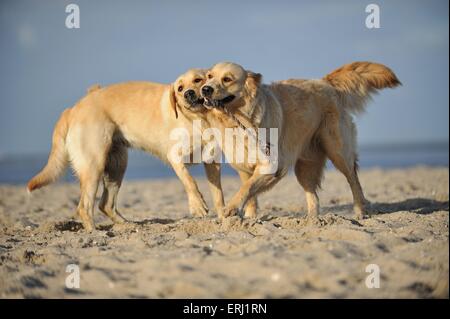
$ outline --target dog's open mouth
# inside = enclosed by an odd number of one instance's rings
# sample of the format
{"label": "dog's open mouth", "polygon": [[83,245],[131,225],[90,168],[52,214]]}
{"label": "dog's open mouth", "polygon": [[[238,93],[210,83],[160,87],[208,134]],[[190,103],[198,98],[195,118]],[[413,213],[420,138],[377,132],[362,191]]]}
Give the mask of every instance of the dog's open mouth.
{"label": "dog's open mouth", "polygon": [[231,102],[235,99],[235,97],[234,95],[230,95],[220,100],[216,99],[211,99],[206,97],[204,98],[205,102],[204,105],[208,107],[223,107],[227,104]]}
{"label": "dog's open mouth", "polygon": [[205,102],[204,98],[201,97],[193,100],[188,100],[188,101],[190,108],[198,108],[203,107]]}
{"label": "dog's open mouth", "polygon": [[204,102],[204,98],[201,97],[199,98],[191,104],[192,106],[203,105],[205,101]]}

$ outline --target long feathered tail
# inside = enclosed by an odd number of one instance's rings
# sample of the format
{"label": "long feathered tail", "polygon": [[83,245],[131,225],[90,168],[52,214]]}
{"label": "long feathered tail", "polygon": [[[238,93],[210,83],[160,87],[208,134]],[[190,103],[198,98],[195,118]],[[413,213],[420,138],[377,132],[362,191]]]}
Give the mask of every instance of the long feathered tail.
{"label": "long feathered tail", "polygon": [[359,113],[364,111],[366,103],[371,99],[371,95],[381,89],[386,88],[393,88],[401,84],[394,72],[387,67],[381,64],[369,62],[354,62],[343,66],[326,75],[323,79],[335,88],[338,92],[341,99],[341,105],[353,113]]}
{"label": "long feathered tail", "polygon": [[68,127],[68,121],[70,114],[70,109],[66,109],[60,117],[54,129],[52,141],[52,148],[46,166],[35,176],[28,182],[27,187],[29,192],[47,185],[55,181],[64,171],[68,163],[68,158],[65,143]]}

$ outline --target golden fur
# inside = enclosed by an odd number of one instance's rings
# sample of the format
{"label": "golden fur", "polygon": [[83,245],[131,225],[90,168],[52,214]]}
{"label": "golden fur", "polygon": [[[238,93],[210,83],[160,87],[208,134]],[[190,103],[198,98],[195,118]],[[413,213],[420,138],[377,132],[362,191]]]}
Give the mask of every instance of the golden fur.
{"label": "golden fur", "polygon": [[[184,185],[188,196],[190,213],[196,216],[205,216],[208,211],[205,202],[185,164],[174,161],[167,155],[175,142],[170,139],[170,132],[175,128],[186,128],[192,136],[192,120],[204,118],[205,109],[202,104],[190,103],[184,95],[188,89],[193,90],[198,98],[200,88],[205,81],[205,71],[194,68],[181,76],[172,84],[162,84],[147,82],[130,82],[117,84],[102,88],[98,84],[88,89],[88,94],[73,107],[65,110],[57,123],[53,133],[52,148],[47,164],[42,171],[29,181],[28,188],[30,192],[54,181],[61,175],[69,162],[80,180],[81,198],[77,210],[86,230],[91,231],[95,228],[93,218],[95,198],[99,182],[103,180],[104,190],[99,206],[100,210],[115,222],[121,222],[125,220],[118,212],[116,206],[117,196],[127,165],[127,148],[131,146],[151,153],[165,162],[170,164]],[[224,205],[220,179],[220,164],[204,164],[212,193],[215,207],[219,213]]]}
{"label": "golden fur", "polygon": [[[217,64],[207,72],[197,69],[190,70],[170,85],[147,82],[128,82],[101,88],[98,84],[90,87],[87,95],[74,106],[63,112],[53,131],[52,146],[47,166],[27,184],[30,192],[54,181],[59,177],[70,162],[80,180],[81,196],[77,211],[86,229],[90,231],[95,228],[93,218],[95,197],[99,182],[103,181],[104,189],[99,205],[100,210],[115,222],[122,222],[126,220],[117,212],[117,197],[127,164],[127,147],[135,147],[151,153],[172,166],[187,191],[190,212],[196,216],[205,216],[208,210],[204,200],[185,164],[174,161],[167,155],[176,142],[170,139],[171,130],[181,127],[187,129],[192,136],[192,120],[203,120],[202,129],[208,127],[220,128],[223,137],[225,128],[238,127],[239,123],[248,128],[278,128],[278,149],[269,149],[278,153],[277,171],[269,174],[262,173],[268,162],[264,161],[237,163],[227,158],[238,172],[243,184],[225,208],[220,179],[220,163],[205,164],[205,170],[216,210],[219,216],[227,217],[245,208],[245,217],[255,217],[257,209],[257,195],[275,185],[293,165],[296,176],[306,193],[309,217],[316,217],[319,212],[319,202],[317,192],[327,157],[346,176],[354,196],[354,208],[357,218],[364,215],[367,203],[358,179],[357,170],[356,129],[350,114],[362,112],[372,92],[387,87],[394,87],[400,84],[394,73],[384,65],[367,62],[357,62],[346,65],[318,80],[291,79],[264,85],[260,74],[245,70],[237,64],[227,62]],[[199,98],[200,92],[206,85],[212,89],[212,93],[205,97],[205,106],[189,101],[185,94],[192,89]],[[190,153],[195,152],[191,144]]]}
{"label": "golden fur", "polygon": [[[261,174],[262,168],[268,163],[260,161],[255,164],[241,163],[231,163],[243,176],[244,183],[240,189],[232,198],[223,211],[223,217],[233,215],[248,205],[255,208],[249,215],[256,215],[256,197],[261,192],[269,189],[279,181],[287,172],[293,166],[298,181],[305,190],[308,207],[308,217],[315,218],[319,213],[319,200],[317,194],[326,160],[330,159],[338,170],[344,174],[350,185],[354,200],[354,209],[357,219],[364,216],[367,202],[358,179],[357,169],[356,130],[351,114],[362,111],[371,94],[377,90],[388,87],[392,88],[400,84],[394,73],[384,65],[368,62],[357,62],[346,65],[319,80],[306,80],[294,79],[276,82],[269,85],[262,84],[260,77],[236,64],[225,61],[214,66],[208,71],[205,87],[209,87],[208,101],[212,105],[218,101],[223,101],[234,95],[233,100],[223,106],[229,111],[244,114],[256,126],[264,128],[279,128],[278,147],[278,169],[273,174]],[[214,107],[207,115],[210,126],[237,126],[220,108]],[[202,95],[206,91],[202,87]]]}

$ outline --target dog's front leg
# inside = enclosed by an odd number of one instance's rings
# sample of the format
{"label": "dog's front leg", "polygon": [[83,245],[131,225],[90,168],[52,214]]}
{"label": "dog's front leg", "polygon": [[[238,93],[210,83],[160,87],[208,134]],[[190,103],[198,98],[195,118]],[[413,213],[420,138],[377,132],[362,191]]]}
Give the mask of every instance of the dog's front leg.
{"label": "dog's front leg", "polygon": [[224,200],[222,188],[221,183],[221,167],[220,163],[204,163],[204,166],[209,186],[213,199],[214,206],[217,214],[220,217],[222,217],[224,205]]}
{"label": "dog's front leg", "polygon": [[[257,206],[258,206],[257,202],[257,198],[258,197],[254,196],[250,198],[249,197],[248,201],[245,206],[245,210],[244,217],[251,218],[256,218],[257,214]],[[242,182],[243,183],[249,179],[252,175],[245,171],[238,171],[238,173]]]}
{"label": "dog's front leg", "polygon": [[189,207],[190,212],[193,216],[198,217],[205,217],[208,213],[208,208],[204,200],[202,195],[199,190],[197,184],[189,172],[185,164],[183,163],[177,163],[173,162],[171,164],[175,172],[183,184],[185,188],[188,197]]}
{"label": "dog's front leg", "polygon": [[237,193],[233,197],[229,203],[224,209],[223,213],[223,217],[227,217],[232,216],[238,214],[242,210],[249,200],[249,199],[257,196],[260,192],[268,190],[272,187],[286,174],[287,170],[278,170],[277,172],[269,174],[261,174],[257,168],[252,176],[246,181],[243,184]]}

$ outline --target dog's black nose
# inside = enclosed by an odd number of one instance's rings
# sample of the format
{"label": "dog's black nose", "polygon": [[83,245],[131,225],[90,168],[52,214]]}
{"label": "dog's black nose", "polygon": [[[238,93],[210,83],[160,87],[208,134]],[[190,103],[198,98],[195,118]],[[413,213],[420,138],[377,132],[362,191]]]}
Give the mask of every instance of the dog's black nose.
{"label": "dog's black nose", "polygon": [[206,97],[210,97],[212,94],[214,90],[211,86],[203,86],[202,89],[202,94]]}
{"label": "dog's black nose", "polygon": [[184,97],[187,99],[192,99],[196,97],[195,91],[193,90],[188,90],[184,93]]}

